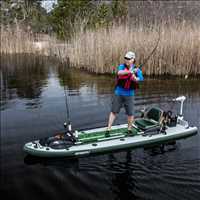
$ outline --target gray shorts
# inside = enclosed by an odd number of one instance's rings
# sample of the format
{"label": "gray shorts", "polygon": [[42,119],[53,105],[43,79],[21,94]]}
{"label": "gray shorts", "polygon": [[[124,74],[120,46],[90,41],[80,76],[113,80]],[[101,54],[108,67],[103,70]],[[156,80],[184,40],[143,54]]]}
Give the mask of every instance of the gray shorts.
{"label": "gray shorts", "polygon": [[121,108],[124,107],[127,115],[130,116],[132,116],[134,111],[134,96],[122,96],[114,95],[112,102],[112,105],[111,112],[115,113],[119,113]]}

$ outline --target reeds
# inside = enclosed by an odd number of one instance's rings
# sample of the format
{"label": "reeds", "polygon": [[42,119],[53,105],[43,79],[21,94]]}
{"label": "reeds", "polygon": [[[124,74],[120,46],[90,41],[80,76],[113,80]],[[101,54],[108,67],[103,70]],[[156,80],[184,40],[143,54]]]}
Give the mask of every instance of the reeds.
{"label": "reeds", "polygon": [[130,50],[135,52],[137,63],[140,64],[150,55],[160,36],[160,40],[158,46],[155,52],[144,66],[144,73],[148,75],[160,75],[164,74],[181,75],[200,74],[200,26],[193,24],[189,24],[184,21],[177,23],[171,20],[170,22],[162,21],[162,23],[147,27],[141,24],[137,27],[124,25],[113,25],[109,27],[96,30],[88,30],[75,33],[74,37],[69,42],[59,41],[53,37],[47,36],[45,40],[38,36],[33,36],[30,31],[25,31],[17,26],[14,30],[10,28],[5,29],[3,26],[1,29],[1,53],[32,53],[49,56],[55,56],[63,62],[69,60],[71,65],[76,68],[80,68],[97,73],[112,73],[119,63],[123,63],[123,58],[125,53]]}
{"label": "reeds", "polygon": [[198,26],[186,24],[183,22],[178,24],[174,23],[169,24],[163,23],[151,27],[147,29],[143,26],[137,27],[137,28],[125,26],[116,26],[114,25],[108,29],[101,29],[97,31],[87,31],[76,35],[71,42],[71,47],[67,52],[70,59],[70,63],[72,63],[74,67],[81,67],[92,72],[103,73],[112,73],[113,67],[116,68],[119,63],[123,63],[123,58],[127,50],[131,50],[136,52],[137,63],[140,64],[150,55],[160,36],[160,40],[157,48],[154,54],[150,58],[144,67],[145,74],[150,75],[172,74],[173,75],[198,74],[200,73],[200,27]]}
{"label": "reeds", "polygon": [[42,48],[42,44],[44,47],[44,41],[41,41],[41,36],[38,34],[33,34],[31,30],[30,29],[26,29],[18,25],[12,26],[13,27],[8,26],[6,27],[2,25],[1,28],[1,47],[0,52],[6,54],[25,53],[36,53],[34,54],[40,53],[49,55],[48,54],[48,43],[50,42],[47,42],[45,48]]}

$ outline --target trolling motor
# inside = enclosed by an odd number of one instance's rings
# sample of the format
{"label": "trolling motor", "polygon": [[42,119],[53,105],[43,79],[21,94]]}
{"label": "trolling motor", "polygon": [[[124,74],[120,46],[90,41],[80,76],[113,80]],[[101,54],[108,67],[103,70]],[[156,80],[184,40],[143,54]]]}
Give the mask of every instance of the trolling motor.
{"label": "trolling motor", "polygon": [[186,97],[185,96],[182,96],[178,97],[172,100],[175,101],[182,103],[181,104],[180,109],[180,113],[178,114],[177,123],[181,124],[182,125],[186,127],[184,128],[189,128],[189,125],[187,121],[185,119],[184,121],[183,112],[183,104],[186,99]]}
{"label": "trolling motor", "polygon": [[185,96],[180,96],[174,99],[173,100],[173,101],[180,102],[181,104],[180,109],[180,113],[174,116],[173,117],[172,111],[169,110],[169,111],[163,113],[163,116],[165,120],[163,121],[166,125],[171,127],[176,126],[177,123],[184,123],[184,127],[185,125],[187,128],[188,124],[187,121],[184,120],[183,117],[184,119],[183,114],[183,104],[186,98]]}
{"label": "trolling motor", "polygon": [[181,119],[183,119],[183,104],[186,98],[185,96],[182,96],[178,97],[172,100],[175,101],[180,102],[181,103],[179,117]]}

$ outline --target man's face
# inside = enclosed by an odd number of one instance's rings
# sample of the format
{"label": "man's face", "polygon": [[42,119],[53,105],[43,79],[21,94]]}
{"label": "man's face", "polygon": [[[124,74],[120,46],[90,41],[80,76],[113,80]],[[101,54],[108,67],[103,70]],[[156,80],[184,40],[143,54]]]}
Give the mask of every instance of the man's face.
{"label": "man's face", "polygon": [[133,65],[134,59],[129,59],[125,58],[124,61],[125,59],[125,64],[128,66],[130,66],[132,63]]}

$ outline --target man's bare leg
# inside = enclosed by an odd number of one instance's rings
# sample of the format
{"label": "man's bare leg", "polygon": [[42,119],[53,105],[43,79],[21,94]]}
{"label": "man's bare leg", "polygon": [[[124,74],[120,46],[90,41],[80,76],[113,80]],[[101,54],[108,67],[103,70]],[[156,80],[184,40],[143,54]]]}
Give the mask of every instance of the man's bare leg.
{"label": "man's bare leg", "polygon": [[116,114],[112,112],[110,112],[108,124],[107,130],[110,131],[113,123],[116,117]]}
{"label": "man's bare leg", "polygon": [[128,119],[128,130],[132,130],[132,124],[134,120],[134,116],[128,116],[127,119],[128,117],[127,121]]}

